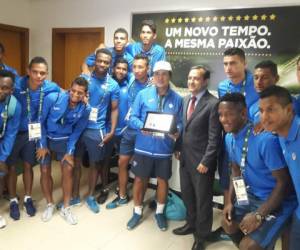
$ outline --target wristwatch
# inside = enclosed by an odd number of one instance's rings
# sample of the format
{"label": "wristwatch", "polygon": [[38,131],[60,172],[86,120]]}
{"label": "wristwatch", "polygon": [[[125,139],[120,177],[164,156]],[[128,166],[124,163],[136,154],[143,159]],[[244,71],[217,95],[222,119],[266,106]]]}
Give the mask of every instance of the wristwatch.
{"label": "wristwatch", "polygon": [[264,221],[265,217],[258,212],[255,212],[255,217],[257,221],[257,222],[262,223]]}

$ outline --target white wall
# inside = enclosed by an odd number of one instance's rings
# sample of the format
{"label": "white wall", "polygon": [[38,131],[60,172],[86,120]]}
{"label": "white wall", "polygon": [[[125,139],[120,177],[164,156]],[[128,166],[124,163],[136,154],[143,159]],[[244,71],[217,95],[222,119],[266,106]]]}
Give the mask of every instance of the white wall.
{"label": "white wall", "polygon": [[0,0],[0,23],[5,24],[23,27],[28,28],[30,28],[31,24],[31,17],[29,14],[30,12],[29,7],[30,9],[30,4],[28,0]]}
{"label": "white wall", "polygon": [[38,55],[46,57],[51,66],[51,50],[52,28],[75,27],[105,27],[105,43],[112,46],[112,41],[113,31],[119,27],[123,27],[130,31],[131,19],[131,12],[138,12],[169,11],[232,8],[251,7],[279,6],[296,5],[300,5],[300,0],[274,0],[270,1],[252,0],[248,0],[246,4],[244,0],[222,0],[224,1],[214,0],[207,1],[199,0],[190,0],[186,1],[178,0],[121,0],[117,1],[111,0],[87,0],[83,1],[75,0],[6,0],[1,0],[0,17],[0,22],[10,24],[24,26],[30,26],[30,57]]}

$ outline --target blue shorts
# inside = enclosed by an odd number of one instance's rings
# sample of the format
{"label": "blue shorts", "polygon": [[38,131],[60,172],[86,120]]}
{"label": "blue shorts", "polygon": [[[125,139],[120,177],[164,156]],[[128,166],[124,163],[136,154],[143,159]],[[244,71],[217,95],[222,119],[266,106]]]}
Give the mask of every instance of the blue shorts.
{"label": "blue shorts", "polygon": [[115,150],[115,151],[118,155],[120,150],[120,145],[122,137],[122,135],[114,135],[112,139],[104,146],[106,146],[105,150],[105,154],[106,156],[104,157],[111,157],[112,155],[113,150]]}
{"label": "blue shorts", "polygon": [[165,158],[156,158],[143,155],[139,154],[135,154],[133,158],[133,160],[131,170],[136,176],[143,178],[154,178],[158,177],[167,180],[171,177],[172,173],[172,159],[171,157]]}
{"label": "blue shorts", "polygon": [[6,162],[8,166],[14,166],[21,160],[28,163],[32,166],[36,165],[37,164],[36,155],[36,142],[34,141],[29,141],[28,136],[28,131],[23,131],[25,132],[19,132],[16,137],[14,145],[11,153],[8,158]]}
{"label": "blue shorts", "polygon": [[[67,147],[68,139],[57,140],[49,139],[48,140],[48,149],[50,150],[51,154],[54,153],[56,154],[56,159],[57,161],[61,161],[66,153],[67,153]],[[40,162],[42,166],[50,166],[51,162],[51,155],[48,154],[43,161]]]}
{"label": "blue shorts", "polygon": [[123,132],[121,141],[120,146],[120,150],[119,154],[122,155],[127,155],[131,156],[134,154],[135,140],[137,132],[133,129],[128,127],[124,132]]}
{"label": "blue shorts", "polygon": [[[284,228],[288,223],[293,212],[297,204],[295,200],[289,201],[284,201],[281,207],[270,216],[269,215],[259,228],[253,232],[249,234],[250,238],[254,240],[260,247],[264,248],[271,247],[275,245],[276,241],[282,232]],[[234,220],[240,223],[245,215],[252,212],[256,212],[257,210],[265,201],[259,199],[253,195],[248,193],[249,205],[238,205],[236,202],[234,205]]]}
{"label": "blue shorts", "polygon": [[100,146],[102,141],[100,134],[100,131],[97,129],[86,129],[81,136],[76,146],[75,153],[75,157],[80,158],[82,158],[86,150],[88,152],[89,160],[91,164],[95,165],[95,163],[98,163],[104,159],[105,155],[105,151],[106,145]]}
{"label": "blue shorts", "polygon": [[300,217],[299,219],[295,213],[293,217],[292,224],[290,234],[289,246],[289,250],[298,250],[299,248],[298,244],[300,243]]}

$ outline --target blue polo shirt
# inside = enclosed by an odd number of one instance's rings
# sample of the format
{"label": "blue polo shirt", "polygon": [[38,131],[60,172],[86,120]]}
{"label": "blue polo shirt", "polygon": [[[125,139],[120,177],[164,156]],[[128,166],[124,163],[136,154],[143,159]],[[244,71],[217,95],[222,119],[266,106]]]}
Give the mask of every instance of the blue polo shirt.
{"label": "blue polo shirt", "polygon": [[75,145],[79,138],[82,132],[85,128],[87,124],[90,111],[90,107],[81,102],[77,104],[75,108],[69,108],[69,92],[61,92],[59,93],[52,93],[47,96],[44,100],[42,116],[42,136],[41,143],[43,148],[47,148],[47,138],[54,140],[68,139],[67,146],[67,154],[73,154],[75,149]]}
{"label": "blue polo shirt", "polygon": [[[129,65],[128,72],[131,72],[132,70],[133,62],[133,58],[131,54],[127,51],[125,49],[124,53],[120,54],[117,54],[117,53],[114,48],[115,47],[108,47],[110,48],[106,48],[112,53],[112,57],[111,70],[118,58],[123,58],[127,61]],[[93,67],[95,64],[96,57],[95,53],[93,53],[86,57],[85,62],[89,67]]]}
{"label": "blue polo shirt", "polygon": [[[260,122],[260,115],[259,104],[259,100],[256,101],[256,102],[251,105],[249,109],[249,113],[248,116],[250,121],[254,124],[256,124]],[[293,103],[293,107],[295,114],[299,116],[300,114],[300,104],[298,100],[294,97],[292,96]]]}
{"label": "blue polo shirt", "polygon": [[43,95],[44,99],[48,94],[55,92],[60,92],[61,90],[59,86],[55,83],[48,80],[46,80],[42,83],[41,87],[34,91],[29,89],[31,116],[32,117],[28,117],[27,102],[27,96],[28,80],[29,80],[28,76],[24,76],[26,77],[19,78],[21,79],[16,83],[14,93],[15,97],[17,98],[20,103],[22,108],[21,115],[20,127],[19,131],[28,131],[28,128],[29,118],[31,122],[39,122],[41,117],[37,117],[39,116],[40,92],[42,88],[44,94]]}
{"label": "blue polo shirt", "polygon": [[250,71],[246,71],[245,84],[243,80],[238,84],[234,84],[229,80],[231,79],[226,79],[220,82],[218,86],[218,95],[220,99],[223,96],[227,93],[234,93],[236,92],[244,94],[245,96],[247,108],[249,109],[250,106],[259,99],[259,96],[254,87],[253,75]]}
{"label": "blue polo shirt", "polygon": [[298,206],[296,210],[296,214],[298,219],[300,219],[300,204],[299,206],[300,200],[300,118],[296,115],[293,120],[287,137],[286,138],[282,137],[279,137],[279,139],[283,154],[288,166],[289,170],[296,192],[298,202]]}
{"label": "blue polo shirt", "polygon": [[120,92],[118,83],[108,74],[104,77],[99,77],[93,72],[90,77],[82,75],[89,81],[89,103],[92,108],[97,108],[98,112],[97,113],[97,122],[91,121],[89,119],[88,123],[87,128],[94,129],[100,129],[108,132],[109,126],[107,118],[108,111],[110,110],[111,102],[115,101],[119,101]]}
{"label": "blue polo shirt", "polygon": [[134,42],[136,43],[129,44],[126,48],[126,49],[134,58],[137,54],[141,54],[147,56],[149,60],[149,75],[152,76],[153,74],[153,68],[156,62],[160,61],[164,61],[166,60],[165,49],[161,46],[155,43],[154,43],[150,49],[151,50],[145,51],[143,50],[143,46],[141,42]]}
{"label": "blue polo shirt", "polygon": [[[1,161],[5,162],[7,158],[10,154],[13,147],[20,123],[21,111],[21,107],[18,101],[16,104],[15,110],[13,115],[11,116],[8,114],[7,122],[6,123],[5,130],[2,137],[0,139],[0,161]],[[4,125],[3,117],[5,114],[5,106],[7,101],[8,103],[8,99],[3,102],[0,102],[0,134],[2,134]],[[10,98],[14,98],[12,95]]]}
{"label": "blue polo shirt", "polygon": [[[272,171],[278,170],[286,167],[286,163],[283,156],[278,137],[269,132],[264,132],[254,135],[252,127],[251,129],[248,144],[248,149],[246,161],[245,171],[243,175],[246,186],[250,186],[247,191],[264,201],[268,199],[276,184],[276,180],[272,175]],[[248,124],[236,134],[227,133],[225,138],[227,150],[228,151],[230,160],[240,166],[241,164],[242,150],[249,125]]]}

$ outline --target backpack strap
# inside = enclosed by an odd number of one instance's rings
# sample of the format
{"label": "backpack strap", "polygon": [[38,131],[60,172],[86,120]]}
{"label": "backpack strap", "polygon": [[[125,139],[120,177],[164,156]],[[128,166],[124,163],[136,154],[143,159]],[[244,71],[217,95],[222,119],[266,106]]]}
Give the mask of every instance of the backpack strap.
{"label": "backpack strap", "polygon": [[12,95],[11,94],[8,106],[8,117],[10,118],[14,116],[17,104],[17,99]]}

